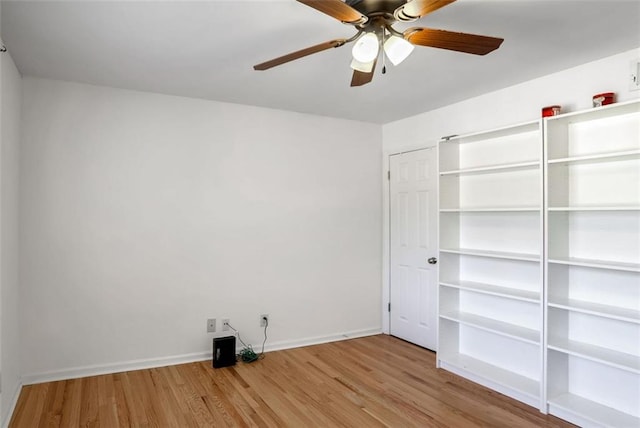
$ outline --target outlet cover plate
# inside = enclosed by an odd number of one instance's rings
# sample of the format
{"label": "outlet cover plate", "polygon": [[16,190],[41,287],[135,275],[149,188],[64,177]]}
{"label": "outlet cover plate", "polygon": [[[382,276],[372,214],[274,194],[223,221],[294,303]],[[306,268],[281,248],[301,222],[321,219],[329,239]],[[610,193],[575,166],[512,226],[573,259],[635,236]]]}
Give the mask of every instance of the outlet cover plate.
{"label": "outlet cover plate", "polygon": [[[266,327],[268,323],[269,317],[269,315],[267,314],[261,314],[260,317],[260,326],[262,327]],[[267,320],[266,322],[264,319],[265,317]]]}
{"label": "outlet cover plate", "polygon": [[629,88],[630,91],[635,91],[640,90],[640,58],[630,61]]}
{"label": "outlet cover plate", "polygon": [[222,331],[229,331],[229,324],[230,320],[228,319],[222,319]]}
{"label": "outlet cover plate", "polygon": [[212,319],[208,319],[207,322],[207,332],[210,333],[215,333],[216,331],[216,319],[214,318]]}

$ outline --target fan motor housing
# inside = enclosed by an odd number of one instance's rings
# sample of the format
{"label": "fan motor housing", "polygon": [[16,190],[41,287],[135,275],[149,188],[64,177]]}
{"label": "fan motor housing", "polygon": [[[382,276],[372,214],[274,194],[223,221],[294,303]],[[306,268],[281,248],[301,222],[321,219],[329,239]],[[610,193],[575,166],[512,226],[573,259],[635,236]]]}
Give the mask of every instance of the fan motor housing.
{"label": "fan motor housing", "polygon": [[368,17],[379,16],[386,16],[384,17],[393,19],[394,13],[395,10],[407,3],[407,0],[346,0],[347,4],[359,12]]}

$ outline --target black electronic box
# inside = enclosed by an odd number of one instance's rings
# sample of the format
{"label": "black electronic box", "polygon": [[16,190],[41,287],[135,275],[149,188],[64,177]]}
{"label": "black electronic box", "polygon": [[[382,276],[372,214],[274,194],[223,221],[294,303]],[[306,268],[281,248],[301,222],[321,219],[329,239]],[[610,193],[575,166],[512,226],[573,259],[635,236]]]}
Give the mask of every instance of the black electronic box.
{"label": "black electronic box", "polygon": [[231,366],[236,364],[236,340],[235,336],[229,336],[225,337],[213,338],[213,367],[216,368]]}

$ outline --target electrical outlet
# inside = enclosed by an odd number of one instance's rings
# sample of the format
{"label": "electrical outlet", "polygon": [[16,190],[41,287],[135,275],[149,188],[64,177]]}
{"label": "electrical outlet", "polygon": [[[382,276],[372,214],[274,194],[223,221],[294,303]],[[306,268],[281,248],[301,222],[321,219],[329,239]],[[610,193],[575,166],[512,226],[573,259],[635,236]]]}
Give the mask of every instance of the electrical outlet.
{"label": "electrical outlet", "polygon": [[222,319],[222,331],[228,331],[229,329],[229,324],[230,320],[228,319]]}
{"label": "electrical outlet", "polygon": [[269,315],[267,314],[263,314],[261,315],[260,316],[260,325],[261,327],[265,327],[268,325],[269,319]]}
{"label": "electrical outlet", "polygon": [[640,90],[640,59],[635,59],[630,62],[629,88],[629,90],[633,91]]}
{"label": "electrical outlet", "polygon": [[216,320],[215,318],[213,319],[208,319],[207,322],[207,332],[210,333],[215,333],[216,331]]}

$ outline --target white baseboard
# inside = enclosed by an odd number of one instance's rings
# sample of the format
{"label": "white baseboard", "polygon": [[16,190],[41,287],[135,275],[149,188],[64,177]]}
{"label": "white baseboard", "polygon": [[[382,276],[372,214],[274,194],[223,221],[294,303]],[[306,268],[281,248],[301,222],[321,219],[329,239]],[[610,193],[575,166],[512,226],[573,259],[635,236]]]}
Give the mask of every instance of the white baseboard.
{"label": "white baseboard", "polygon": [[320,336],[309,338],[296,340],[275,342],[271,344],[268,343],[265,347],[265,352],[270,351],[289,349],[320,344],[345,340],[381,334],[382,330],[379,328],[374,329],[369,329],[352,331],[334,335]]}
{"label": "white baseboard", "polygon": [[2,422],[2,428],[8,428],[10,422],[17,404],[22,387],[22,383],[18,382],[16,386],[12,400],[9,409],[5,418]]}
{"label": "white baseboard", "polygon": [[78,378],[136,370],[167,366],[206,360],[212,356],[212,352],[201,352],[160,358],[142,359],[110,364],[88,366],[31,374],[22,375],[22,381],[24,385],[28,385],[46,382],[74,379]]}
{"label": "white baseboard", "polygon": [[[22,385],[28,385],[46,382],[56,381],[136,370],[153,368],[208,360],[212,358],[212,351],[195,353],[159,358],[134,360],[112,364],[88,366],[38,373],[22,375]],[[383,333],[380,328],[359,330],[330,335],[269,343],[265,344],[265,352],[301,347],[362,337],[375,335]],[[259,351],[258,346],[253,349]]]}

